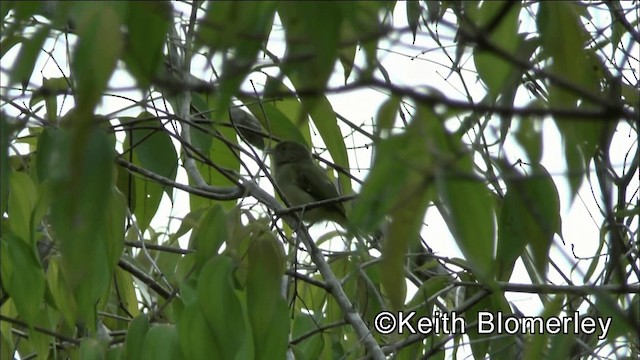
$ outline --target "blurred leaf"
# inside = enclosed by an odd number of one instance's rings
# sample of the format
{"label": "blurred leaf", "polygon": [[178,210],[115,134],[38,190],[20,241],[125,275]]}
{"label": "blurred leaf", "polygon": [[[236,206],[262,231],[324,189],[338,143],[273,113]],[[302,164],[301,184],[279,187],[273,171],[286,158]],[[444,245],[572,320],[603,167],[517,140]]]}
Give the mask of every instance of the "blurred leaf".
{"label": "blurred leaf", "polygon": [[[406,254],[410,244],[416,243],[428,203],[432,195],[429,189],[430,182],[426,179],[432,174],[433,161],[423,135],[429,133],[425,127],[438,121],[430,110],[424,107],[420,107],[416,116],[411,122],[405,134],[393,136],[380,142],[376,147],[374,166],[365,183],[359,196],[354,205],[351,220],[354,226],[366,232],[375,231],[386,215],[390,215],[390,222],[383,246],[383,262],[381,270],[383,288],[395,309],[401,309],[405,298],[404,266]],[[393,174],[395,181],[389,181],[389,174]]]}
{"label": "blurred leaf", "polygon": [[123,59],[127,65],[130,71],[136,79],[140,88],[145,89],[150,84],[163,61],[163,49],[170,24],[171,16],[171,6],[169,2],[130,2],[126,22],[128,32],[128,36]]}
{"label": "blurred leaf", "polygon": [[50,26],[47,25],[39,27],[30,39],[24,41],[16,58],[14,64],[15,64],[9,75],[8,87],[16,83],[19,82],[26,86],[28,84],[33,72],[34,67],[50,31]]}
{"label": "blurred leaf", "polygon": [[[489,350],[489,341],[484,341],[487,335],[478,333],[480,324],[477,326],[473,326],[467,329],[467,336],[469,337],[472,352],[474,359],[484,359]],[[482,311],[486,311],[491,309],[491,303],[490,298],[487,296],[481,299],[469,308],[464,314],[464,316],[467,322],[479,320],[478,314]],[[464,293],[464,297],[465,301],[471,298],[480,291],[478,288],[467,288]],[[465,273],[461,278],[462,281],[476,281],[473,277]]]}
{"label": "blurred leaf", "polygon": [[543,151],[542,123],[532,118],[525,118],[518,122],[519,126],[515,133],[515,137],[518,142],[524,149],[528,157],[530,163],[540,163]]}
{"label": "blurred leaf", "polygon": [[[217,167],[228,170],[240,172],[240,160],[238,155],[230,144],[238,145],[238,142],[235,130],[231,127],[225,126],[218,126],[213,129],[217,136],[225,139],[225,141],[215,138],[212,139],[209,149],[203,149],[203,155],[209,158]],[[209,185],[218,186],[235,186],[235,183],[229,179],[227,175],[223,174],[216,168],[205,162],[198,162],[197,167],[204,179]],[[235,200],[227,201],[216,201],[209,199],[205,199],[199,196],[190,195],[190,208],[193,210],[203,207],[208,207],[217,204],[222,205],[225,211],[235,207],[237,202]],[[228,104],[218,107],[219,97],[217,96],[208,100],[208,107],[220,110],[211,114],[214,119],[218,116],[224,118],[228,118]]]}
{"label": "blurred leaf", "polygon": [[59,131],[54,138],[56,155],[51,157],[52,203],[50,221],[59,241],[64,260],[63,267],[67,283],[76,296],[79,311],[83,321],[87,321],[94,312],[94,306],[100,296],[104,294],[110,280],[109,261],[110,254],[107,216],[112,192],[114,148],[109,137],[101,130],[94,128],[88,131],[86,138],[81,132],[72,130]]}
{"label": "blurred leaf", "polygon": [[607,335],[606,333],[607,339],[613,339],[630,334],[634,334],[637,330],[636,323],[637,325],[637,307],[633,307],[634,303],[630,302],[629,306],[626,314],[621,308],[619,302],[613,294],[602,292],[597,292],[595,306],[600,317],[606,321],[610,321],[610,327]]}
{"label": "blurred leaf", "polygon": [[[480,77],[487,86],[493,101],[495,101],[501,93],[514,67],[512,63],[505,60],[503,58],[485,50],[477,45],[474,49],[474,60],[476,68]],[[519,24],[518,19],[521,7],[517,5],[511,7],[507,13],[503,15],[498,24],[491,32],[488,37],[491,42],[498,45],[503,50],[514,55],[519,46],[521,39],[518,35],[518,28]],[[509,6],[507,1],[491,1],[487,2],[483,2],[475,17],[478,27],[483,28],[490,24],[505,6]]]}
{"label": "blurred leaf", "polygon": [[409,26],[412,32],[413,36],[413,44],[415,44],[416,36],[418,28],[421,15],[422,8],[421,8],[419,0],[410,0],[406,2],[406,14]]}
{"label": "blurred leaf", "polygon": [[[396,202],[396,197],[404,185],[408,174],[408,168],[403,155],[404,145],[408,143],[409,135],[403,134],[391,137],[377,144],[373,167],[366,179],[358,197],[355,201],[350,216],[350,224],[365,232],[375,231],[387,213],[391,211]],[[388,181],[389,174],[393,174],[395,181]]]}
{"label": "blurred leaf", "polygon": [[616,124],[615,120],[609,123],[601,120],[571,120],[558,118],[554,120],[561,135],[568,169],[567,174],[567,179],[571,188],[571,199],[573,200],[580,188],[587,172],[589,164],[596,154],[597,147],[601,140],[612,137]]}
{"label": "blurred leaf", "polygon": [[46,107],[46,120],[53,123],[57,122],[57,109],[58,111],[57,95],[70,93],[71,89],[71,85],[69,79],[62,77],[56,78],[43,78],[43,85],[35,91],[29,102],[29,106],[32,107],[41,101],[45,101]]}
{"label": "blurred leaf", "polygon": [[76,325],[77,304],[63,274],[60,262],[61,257],[57,256],[49,260],[48,267],[46,273],[46,279],[49,291],[57,308],[65,321],[67,326],[72,327]]}
{"label": "blurred leaf", "polygon": [[9,150],[10,128],[8,120],[3,111],[0,111],[0,200],[0,212],[8,211],[9,189]]}
{"label": "blurred leaf", "polygon": [[287,44],[287,53],[285,57],[284,70],[292,81],[299,92],[314,91],[322,91],[325,87],[333,69],[338,53],[341,26],[343,15],[338,2],[306,2],[302,3],[280,2],[278,6],[278,13],[285,29],[285,37]]}
{"label": "blurred leaf", "polygon": [[376,121],[375,138],[382,134],[386,135],[390,134],[393,129],[398,113],[400,109],[400,105],[401,99],[396,96],[392,96],[386,101],[382,104],[378,110]]}
{"label": "blurred leaf", "polygon": [[79,40],[74,50],[71,65],[76,82],[77,106],[81,113],[87,113],[92,111],[100,100],[102,93],[113,73],[123,45],[120,31],[122,24],[122,17],[127,5],[126,3],[113,2],[85,3],[75,3],[78,19],[78,30]]}
{"label": "blurred leaf", "polygon": [[[544,332],[533,334],[531,336],[531,342],[525,347],[524,360],[532,360],[544,358],[547,358],[547,344],[550,337],[549,334],[543,331]],[[565,297],[561,295],[554,297],[551,301],[546,304],[542,316],[545,320],[550,318],[559,316],[565,301]]]}
{"label": "blurred leaf", "polygon": [[204,26],[199,27],[199,33],[196,39],[202,44],[210,47],[212,53],[233,49],[223,58],[222,71],[217,96],[218,100],[212,108],[220,109],[227,108],[230,100],[236,93],[250,71],[260,50],[264,47],[269,36],[275,13],[276,3],[271,1],[263,1],[259,2],[210,2],[203,22]]}

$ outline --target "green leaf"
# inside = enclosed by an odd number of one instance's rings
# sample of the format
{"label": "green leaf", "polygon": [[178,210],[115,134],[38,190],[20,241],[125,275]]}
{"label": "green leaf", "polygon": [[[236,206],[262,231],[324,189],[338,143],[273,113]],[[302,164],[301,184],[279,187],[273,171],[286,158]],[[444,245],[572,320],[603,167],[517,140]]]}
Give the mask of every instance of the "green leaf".
{"label": "green leaf", "polygon": [[533,165],[530,176],[522,177],[514,171],[508,172],[507,189],[501,212],[499,237],[497,251],[497,258],[499,278],[506,281],[510,276],[515,261],[522,253],[526,244],[532,248],[535,266],[541,274],[546,274],[546,269],[548,262],[548,253],[555,233],[561,235],[560,203],[557,189],[550,175],[542,165]]}
{"label": "green leaf", "polygon": [[[321,355],[322,351],[325,346],[325,342],[322,333],[318,333],[315,335],[311,336],[292,346],[297,358],[306,359],[317,359],[322,358]],[[295,339],[312,331],[317,330],[318,324],[311,315],[303,313],[298,313],[293,322],[292,338]]]}
{"label": "green leaf", "polygon": [[57,96],[59,94],[68,94],[71,90],[71,85],[69,79],[64,77],[43,79],[43,85],[35,91],[29,102],[31,108],[40,101],[45,101],[47,113],[46,114],[46,119],[51,122],[57,122],[57,113],[58,109]]}
{"label": "green leaf", "polygon": [[90,338],[86,338],[81,341],[79,354],[79,358],[86,360],[105,360],[105,350],[104,345],[99,342],[98,340]]}
{"label": "green leaf", "polygon": [[198,303],[208,325],[213,330],[217,347],[222,350],[220,358],[233,359],[240,351],[243,346],[246,331],[243,311],[239,300],[232,285],[233,277],[233,266],[229,257],[217,255],[213,257],[203,268],[198,279]]}
{"label": "green leaf", "polygon": [[[460,249],[470,263],[478,277],[485,281],[490,281],[494,272],[494,238],[495,234],[493,201],[489,192],[482,183],[472,179],[464,179],[454,173],[437,177],[437,188],[446,210],[443,216]],[[470,156],[466,155],[459,159],[456,168],[456,173],[467,174],[473,174],[473,163]]]}
{"label": "green leaf", "polygon": [[[237,145],[238,141],[235,131],[232,127],[220,126],[213,129],[216,134],[227,140],[223,141],[215,138],[211,141],[210,148],[204,149],[202,155],[207,157],[219,167],[228,170],[240,172],[240,163],[239,156],[229,143]],[[227,175],[221,173],[218,169],[211,166],[205,162],[198,162],[197,167],[206,182],[211,185],[216,186],[235,186],[235,183],[229,179]],[[221,204],[227,211],[237,205],[235,200],[220,202],[208,199],[204,199],[200,196],[190,195],[190,209],[195,210],[202,207],[212,206],[215,204]],[[216,109],[223,109],[217,114],[224,118],[228,118],[228,103],[221,107],[217,107],[220,97],[217,96],[208,100],[208,107]],[[215,112],[212,116],[216,116]]]}
{"label": "green leaf", "polygon": [[105,224],[106,228],[102,234],[106,237],[105,241],[107,250],[106,255],[109,268],[109,273],[113,272],[123,252],[125,231],[126,207],[126,201],[120,192],[111,189],[110,196],[107,206],[107,212],[105,215]]}
{"label": "green leaf", "polygon": [[573,200],[580,188],[587,172],[590,161],[595,157],[598,145],[600,141],[613,136],[615,127],[618,124],[614,121],[609,122],[598,119],[596,120],[571,120],[558,118],[554,120],[562,138],[562,142],[565,153],[565,158],[568,169],[567,174],[567,179],[571,188],[571,199]]}
{"label": "green leaf", "polygon": [[[476,359],[484,359],[489,349],[489,341],[485,341],[487,335],[481,334],[477,331],[480,329],[476,326],[472,326],[467,329],[467,335],[471,341],[470,344],[473,356]],[[467,309],[464,315],[467,322],[478,320],[478,312],[485,311],[491,309],[491,299],[488,297],[484,297]],[[479,288],[474,287],[472,288],[468,288],[464,293],[464,299],[465,301],[471,298],[479,292]],[[475,278],[467,273],[463,273],[460,280],[464,281],[475,282]]]}
{"label": "green leaf", "polygon": [[190,241],[190,248],[196,250],[196,266],[199,270],[206,264],[208,260],[217,255],[221,246],[228,237],[225,212],[220,205],[215,205],[207,210],[202,216],[193,230]]}
{"label": "green leaf", "polygon": [[[582,87],[587,91],[597,94],[600,80],[590,63],[588,56],[584,56],[585,52],[584,46],[589,37],[579,18],[579,12],[581,7],[574,3],[562,2],[543,2],[539,8],[536,20],[542,43],[542,54],[552,58],[550,68],[551,72]],[[550,104],[562,107],[575,107],[579,99],[578,95],[552,83],[549,92]]]}
{"label": "green leaf", "polygon": [[289,325],[287,304],[280,292],[280,286],[285,267],[285,254],[281,243],[268,229],[260,232],[253,240],[248,250],[248,267],[246,291],[247,299],[247,309],[253,335],[256,359],[278,359],[285,358],[288,343]]}
{"label": "green leaf", "polygon": [[[125,152],[133,150],[132,162],[154,173],[172,180],[176,178],[178,162],[177,154],[170,137],[164,128],[164,124],[156,117],[149,113],[143,112],[136,118],[120,118],[120,120],[127,129],[124,145]],[[137,219],[139,228],[143,231],[147,229],[157,210],[162,198],[163,186],[152,180],[136,177],[134,184],[134,213]],[[164,191],[171,197],[172,193],[171,187],[164,187]],[[129,183],[125,187],[129,189]]]}
{"label": "green leaf", "polygon": [[[334,67],[335,61],[337,57],[341,26],[343,18],[339,2],[307,2],[301,3],[279,2],[278,13],[285,29],[285,37],[288,50],[286,56],[284,69],[298,91],[322,91],[325,87]],[[300,61],[299,58],[305,58],[305,61]]]}
{"label": "green leaf", "polygon": [[112,191],[114,149],[109,136],[97,128],[92,128],[85,136],[82,132],[69,129],[56,133],[55,144],[56,154],[51,159],[52,202],[50,220],[59,241],[64,260],[63,267],[68,284],[76,296],[79,311],[83,321],[88,321],[94,312],[94,306],[100,296],[105,293],[110,280],[107,217]]}
{"label": "green leaf", "polygon": [[136,317],[141,314],[138,305],[138,301],[136,295],[133,278],[131,274],[118,267],[114,269],[114,283],[115,289],[118,295],[118,300],[121,307],[123,307],[130,316]]}
{"label": "green leaf", "polygon": [[9,148],[10,126],[3,111],[0,111],[0,200],[0,212],[4,213],[8,209],[9,189]]}
{"label": "green leaf", "polygon": [[[164,128],[165,124],[157,117],[147,112],[141,112],[135,120],[130,118],[122,118],[123,123],[127,125],[128,130],[127,135],[131,136],[131,145],[135,154],[138,156],[140,163],[144,168],[171,180],[175,180],[177,172],[177,155],[176,150],[166,129]],[[167,195],[171,196],[170,188],[166,188]]]}
{"label": "green leaf", "polygon": [[68,286],[60,263],[61,257],[57,256],[49,260],[46,276],[47,287],[52,298],[55,306],[59,311],[65,321],[67,326],[72,327],[76,324],[77,305],[72,293]]}
{"label": "green leaf", "polygon": [[[421,134],[429,133],[424,127],[438,121],[430,110],[422,106],[404,134],[395,135],[377,144],[374,166],[363,186],[360,195],[356,201],[351,216],[352,225],[365,232],[375,232],[385,216],[390,215],[390,221],[383,246],[383,261],[381,271],[382,283],[386,293],[395,309],[401,309],[405,299],[404,262],[409,245],[417,242],[427,205],[432,196],[428,176],[432,171],[433,163],[428,146]],[[394,181],[389,181],[389,174],[393,174]]]}
{"label": "green leaf", "polygon": [[145,340],[145,337],[149,329],[149,316],[146,314],[141,314],[132,320],[129,325],[126,336],[125,343],[125,348],[126,354],[128,359],[141,359],[143,352],[143,344]]}
{"label": "green leaf", "polygon": [[75,47],[71,65],[77,84],[76,92],[77,96],[76,101],[78,108],[82,109],[81,113],[91,112],[97,104],[114,70],[122,48],[121,32],[123,8],[127,3],[109,2],[91,3],[77,3],[78,23],[78,30],[79,40]]}
{"label": "green leaf", "polygon": [[378,110],[376,121],[375,137],[386,135],[390,134],[392,130],[399,112],[400,106],[401,98],[396,96],[392,96],[382,104]]}
{"label": "green leaf", "polygon": [[171,6],[169,2],[130,2],[126,22],[128,33],[128,40],[123,58],[129,69],[136,79],[141,88],[147,88],[155,76],[160,67],[163,63],[163,49],[170,24],[171,16]]}
{"label": "green leaf", "polygon": [[31,217],[35,207],[38,196],[38,191],[30,176],[23,172],[9,172],[9,188],[10,192],[9,196],[8,211],[9,218],[8,219],[9,229],[15,234],[24,240],[28,244],[33,244],[32,227]]}
{"label": "green leaf", "polygon": [[[322,95],[312,100],[308,98],[303,98],[302,103],[303,107],[309,110],[310,115],[330,153],[336,165],[340,166],[345,169],[349,169],[349,163],[346,149],[342,134],[338,126],[335,113],[328,99]],[[352,193],[351,183],[351,179],[343,173],[338,173],[340,185],[340,194],[347,195]]]}
{"label": "green leaf", "polygon": [[[377,144],[373,168],[367,177],[358,197],[355,201],[350,216],[350,223],[356,228],[368,232],[375,231],[385,216],[391,209],[396,202],[396,197],[404,185],[408,172],[408,167],[403,158],[403,145],[408,143],[408,135],[404,134],[394,136]],[[388,181],[389,174],[394,174],[394,181]]]}
{"label": "green leaf", "polygon": [[143,345],[143,351],[141,359],[146,360],[178,360],[183,359],[179,343],[177,330],[174,324],[162,324],[151,327],[146,334]]}
{"label": "green leaf", "polygon": [[222,354],[220,349],[217,346],[212,332],[205,319],[204,315],[197,304],[194,303],[184,308],[177,323],[178,331],[178,336],[181,348],[184,355],[185,359],[204,359],[219,358]]}
{"label": "green leaf", "polygon": [[1,247],[2,267],[1,265],[3,284],[13,300],[20,316],[28,324],[35,325],[45,291],[45,277],[41,266],[35,254],[34,248],[28,245],[26,241],[15,234],[8,231],[3,231]]}
{"label": "green leaf", "polygon": [[415,41],[418,27],[422,9],[419,0],[410,0],[406,2],[406,14],[408,23],[413,35],[413,44],[415,44]]}
{"label": "green leaf", "polygon": [[[501,93],[510,75],[514,68],[513,64],[496,55],[491,52],[483,50],[479,45],[474,48],[474,62],[479,75],[483,82],[487,85],[491,98],[495,101]],[[501,18],[498,26],[492,31],[488,37],[490,41],[512,55],[515,55],[522,37],[518,36],[518,28],[519,24],[518,19],[521,8],[519,5],[515,5]],[[507,1],[491,1],[487,2],[483,2],[476,16],[477,25],[481,28],[485,27],[499,14],[503,7],[507,5]]]}
{"label": "green leaf", "polygon": [[[526,345],[524,356],[523,360],[532,360],[546,358],[548,354],[547,351],[547,345],[549,334],[544,331],[540,333],[531,335],[531,342]],[[554,297],[552,301],[548,302],[545,306],[542,316],[544,319],[548,319],[552,317],[558,317],[566,300],[564,296],[560,295]]]}
{"label": "green leaf", "polygon": [[275,13],[276,3],[271,1],[263,1],[259,2],[210,2],[203,22],[204,26],[199,28],[198,42],[211,47],[211,53],[233,49],[234,51],[227,52],[223,60],[218,97],[218,101],[212,107],[219,109],[227,108],[231,98],[237,91],[254,64],[259,51],[264,47],[269,36]]}
{"label": "green leaf", "polygon": [[519,126],[515,134],[515,137],[518,142],[524,149],[528,157],[530,163],[541,163],[543,149],[542,132],[542,123],[535,119],[529,118],[525,118],[518,122]]}
{"label": "green leaf", "polygon": [[9,86],[19,82],[25,85],[28,84],[33,72],[35,64],[39,56],[43,46],[50,32],[50,26],[46,25],[38,28],[31,38],[23,42],[22,46],[15,60],[14,66],[9,75]]}

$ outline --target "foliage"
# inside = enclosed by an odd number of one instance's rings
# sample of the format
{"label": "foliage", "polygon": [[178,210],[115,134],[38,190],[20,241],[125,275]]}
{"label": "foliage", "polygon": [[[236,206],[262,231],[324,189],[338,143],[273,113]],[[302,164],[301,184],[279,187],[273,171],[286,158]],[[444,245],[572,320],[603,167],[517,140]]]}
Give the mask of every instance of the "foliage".
{"label": "foliage", "polygon": [[[275,2],[4,2],[1,11],[2,90],[0,94],[1,237],[0,358],[229,359],[456,358],[471,354],[478,359],[619,357],[636,358],[640,352],[640,269],[638,265],[638,122],[640,111],[637,50],[640,43],[638,4],[622,3],[413,1]],[[307,226],[273,196],[266,151],[282,138],[314,145],[342,193],[350,218],[349,228],[320,235],[321,225]],[[598,317],[612,320],[608,333],[527,333],[515,335],[479,332],[476,320],[486,311],[506,317]],[[396,330],[386,334],[373,327],[382,311],[416,311],[415,318],[457,314],[466,318],[466,330],[412,334]],[[592,219],[599,244],[595,252],[567,251],[567,211],[592,192]],[[371,123],[337,113],[334,102],[350,92],[373,89],[384,97]],[[435,64],[445,70],[413,74],[414,85],[403,84],[385,64],[385,53],[407,53],[407,63],[439,56]],[[427,225],[434,214],[443,220],[460,255],[436,256],[428,245],[441,241]],[[541,312],[517,308],[512,293],[536,293]],[[550,157],[567,165],[562,177],[552,172],[544,159],[555,136],[561,149]],[[434,85],[436,73],[445,77],[453,93]],[[369,172],[358,171],[371,148],[374,156]],[[240,101],[251,114],[237,110]]]}

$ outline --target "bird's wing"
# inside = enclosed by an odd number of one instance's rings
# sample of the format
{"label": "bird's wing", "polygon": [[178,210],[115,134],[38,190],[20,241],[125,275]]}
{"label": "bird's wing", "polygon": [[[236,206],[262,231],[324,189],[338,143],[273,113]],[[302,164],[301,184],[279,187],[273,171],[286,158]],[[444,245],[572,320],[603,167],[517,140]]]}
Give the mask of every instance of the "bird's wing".
{"label": "bird's wing", "polygon": [[[321,200],[336,198],[340,196],[335,187],[328,178],[317,166],[313,171],[299,172],[297,174],[296,182],[299,188],[303,189],[306,192],[314,199]],[[345,214],[344,207],[339,201],[331,205],[343,215]]]}

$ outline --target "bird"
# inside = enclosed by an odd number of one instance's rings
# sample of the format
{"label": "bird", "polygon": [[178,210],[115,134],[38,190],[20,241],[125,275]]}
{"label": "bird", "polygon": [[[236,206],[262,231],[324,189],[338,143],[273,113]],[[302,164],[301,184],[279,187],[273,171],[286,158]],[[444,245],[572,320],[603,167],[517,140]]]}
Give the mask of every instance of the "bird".
{"label": "bird", "polygon": [[[341,195],[323,169],[316,164],[308,148],[303,144],[293,141],[281,141],[270,151],[273,157],[272,175],[276,184],[290,205],[295,206],[302,206],[319,201],[337,198]],[[300,214],[303,221],[313,224],[325,221],[332,221],[346,229],[347,223],[345,208],[341,202],[335,201],[322,206],[309,209],[303,209]]]}

